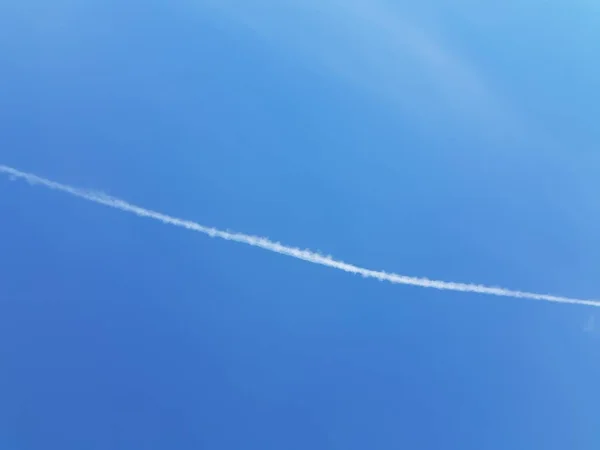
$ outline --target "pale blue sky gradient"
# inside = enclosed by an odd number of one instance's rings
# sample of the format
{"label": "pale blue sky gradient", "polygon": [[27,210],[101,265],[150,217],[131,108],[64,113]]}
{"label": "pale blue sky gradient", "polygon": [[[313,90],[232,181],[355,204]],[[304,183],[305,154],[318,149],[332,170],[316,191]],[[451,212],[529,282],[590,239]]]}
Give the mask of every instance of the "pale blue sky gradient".
{"label": "pale blue sky gradient", "polygon": [[[318,250],[359,265],[406,274],[584,298],[599,298],[600,136],[596,125],[600,110],[600,8],[588,2],[505,2],[501,4],[369,1],[175,1],[25,0],[0,4],[0,163],[76,186],[102,190],[148,208],[220,228],[228,228]],[[382,284],[227,242],[223,243],[4,178],[0,190],[0,447],[10,449],[381,449],[597,449],[600,445],[600,338],[594,309],[435,291]]]}

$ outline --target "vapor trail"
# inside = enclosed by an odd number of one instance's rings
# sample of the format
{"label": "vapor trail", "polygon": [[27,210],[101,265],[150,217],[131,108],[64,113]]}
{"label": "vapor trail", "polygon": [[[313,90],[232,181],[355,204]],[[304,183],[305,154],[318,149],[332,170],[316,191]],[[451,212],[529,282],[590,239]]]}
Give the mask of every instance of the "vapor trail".
{"label": "vapor trail", "polygon": [[371,270],[337,260],[311,251],[287,246],[270,240],[266,238],[239,233],[224,231],[211,227],[204,226],[194,222],[173,217],[137,206],[120,199],[109,196],[105,194],[77,188],[56,182],[0,164],[0,172],[14,178],[22,179],[34,185],[40,185],[53,190],[59,191],[93,202],[143,217],[150,218],[168,224],[198,232],[214,237],[245,244],[302,260],[351,273],[392,283],[444,290],[465,292],[544,301],[568,304],[573,304],[600,307],[600,301],[586,300],[557,296],[519,291],[481,285],[433,280]]}

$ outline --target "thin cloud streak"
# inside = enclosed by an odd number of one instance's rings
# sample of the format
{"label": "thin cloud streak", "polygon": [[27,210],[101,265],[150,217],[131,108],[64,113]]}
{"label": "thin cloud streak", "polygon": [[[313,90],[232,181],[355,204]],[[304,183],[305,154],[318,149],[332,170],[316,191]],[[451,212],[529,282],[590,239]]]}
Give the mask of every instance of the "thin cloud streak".
{"label": "thin cloud streak", "polygon": [[441,281],[407,276],[368,269],[341,261],[310,251],[284,245],[270,240],[264,237],[254,236],[241,233],[225,231],[199,224],[195,222],[177,218],[131,204],[123,200],[93,191],[78,188],[63,184],[12,168],[8,166],[0,165],[0,172],[5,174],[14,179],[21,179],[33,185],[40,185],[53,190],[63,192],[79,198],[140,216],[156,220],[166,224],[183,228],[213,237],[261,248],[276,253],[350,273],[393,283],[442,290],[455,291],[552,302],[600,307],[600,301],[586,300],[550,295],[526,292],[474,284]]}

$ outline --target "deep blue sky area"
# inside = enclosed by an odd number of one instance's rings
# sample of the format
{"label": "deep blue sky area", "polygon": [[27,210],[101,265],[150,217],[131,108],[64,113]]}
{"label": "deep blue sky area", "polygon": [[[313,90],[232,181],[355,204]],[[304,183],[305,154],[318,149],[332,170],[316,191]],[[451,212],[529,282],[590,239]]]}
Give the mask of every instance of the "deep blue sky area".
{"label": "deep blue sky area", "polygon": [[[499,3],[361,0],[180,0],[169,2],[130,0],[25,0],[0,3],[0,164],[74,186],[95,189],[166,214],[326,253],[356,265],[404,274],[588,299],[600,299],[600,127],[600,7],[583,0],[567,3],[524,0]],[[0,180],[0,450],[169,449],[313,449],[593,450],[600,448],[600,310],[590,307],[432,290],[382,283],[141,218],[3,176]]]}

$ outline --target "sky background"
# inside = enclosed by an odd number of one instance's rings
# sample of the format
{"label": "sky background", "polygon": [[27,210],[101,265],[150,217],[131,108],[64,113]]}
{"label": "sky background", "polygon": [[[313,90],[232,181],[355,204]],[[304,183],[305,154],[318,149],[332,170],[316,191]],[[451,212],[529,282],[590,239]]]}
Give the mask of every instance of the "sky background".
{"label": "sky background", "polygon": [[[23,0],[0,3],[0,163],[71,185],[97,189],[145,207],[210,226],[267,236],[290,245],[312,248],[364,267],[451,281],[472,282],[580,298],[599,299],[600,191],[600,7],[593,1],[510,0],[493,4],[464,0],[451,3],[371,0],[102,0]],[[380,283],[237,244],[212,239],[5,178],[0,183],[0,449],[224,449],[600,449],[600,315],[592,308],[429,290]]]}

